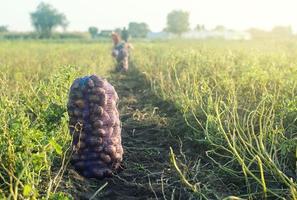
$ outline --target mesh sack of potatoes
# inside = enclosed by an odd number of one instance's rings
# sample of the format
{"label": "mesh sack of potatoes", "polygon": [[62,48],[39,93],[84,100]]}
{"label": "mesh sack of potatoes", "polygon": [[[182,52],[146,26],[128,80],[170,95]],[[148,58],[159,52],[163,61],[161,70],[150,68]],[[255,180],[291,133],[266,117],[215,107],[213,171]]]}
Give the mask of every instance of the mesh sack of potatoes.
{"label": "mesh sack of potatoes", "polygon": [[129,56],[129,51],[125,43],[123,43],[119,45],[115,46],[112,52],[113,57],[115,57],[117,62],[116,70],[120,72],[125,72],[127,71],[129,66],[128,62]]}
{"label": "mesh sack of potatoes", "polygon": [[69,98],[67,107],[70,120],[69,123],[70,132],[73,138],[73,152],[71,162],[77,171],[84,176],[88,178],[97,178],[99,179],[110,176],[119,169],[123,154],[123,149],[121,143],[121,128],[117,106],[118,96],[113,86],[103,79],[95,75],[94,75],[76,79],[73,83],[70,89]]}

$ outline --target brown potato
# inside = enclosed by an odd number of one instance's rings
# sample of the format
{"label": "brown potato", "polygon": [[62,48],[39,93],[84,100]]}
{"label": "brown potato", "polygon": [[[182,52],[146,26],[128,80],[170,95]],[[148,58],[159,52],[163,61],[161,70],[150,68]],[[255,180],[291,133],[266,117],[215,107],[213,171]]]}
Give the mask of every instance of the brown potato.
{"label": "brown potato", "polygon": [[103,127],[103,122],[100,120],[96,120],[93,124],[94,128],[99,128]]}
{"label": "brown potato", "polygon": [[99,114],[99,116],[103,114],[104,111],[102,107],[98,105],[94,105],[91,110],[92,113],[98,116]]}
{"label": "brown potato", "polygon": [[95,167],[92,169],[92,173],[93,173],[95,177],[100,178],[102,178],[104,175],[104,170],[99,167]]}
{"label": "brown potato", "polygon": [[[110,105],[112,108],[115,108],[116,107],[116,101],[115,101],[113,99],[110,101]],[[113,110],[115,110],[113,109]],[[115,111],[114,112],[115,112]]]}
{"label": "brown potato", "polygon": [[80,156],[80,160],[84,160],[82,161],[87,160],[87,156],[85,154],[81,154]]}
{"label": "brown potato", "polygon": [[121,145],[117,145],[116,150],[117,148],[116,152],[120,154],[123,154],[123,149]]}
{"label": "brown potato", "polygon": [[98,145],[102,144],[102,138],[100,137],[93,136],[86,138],[86,141],[88,145],[93,146],[100,146]]}
{"label": "brown potato", "polygon": [[90,115],[90,121],[94,123],[95,122],[101,119],[100,118],[98,115],[91,114],[93,115]]}
{"label": "brown potato", "polygon": [[106,133],[104,129],[96,129],[91,133],[96,136],[104,137]]}
{"label": "brown potato", "polygon": [[102,145],[100,146],[94,147],[92,150],[97,153],[99,153],[103,151],[103,146]]}
{"label": "brown potato", "polygon": [[106,163],[102,162],[104,161],[98,160],[89,160],[88,162],[88,166],[90,166],[94,168],[99,168],[97,167],[101,168],[99,167],[104,168],[107,166]]}
{"label": "brown potato", "polygon": [[95,85],[92,79],[88,79],[87,84],[90,88],[93,88]]}
{"label": "brown potato", "polygon": [[96,87],[103,87],[104,84],[102,79],[101,79],[95,75],[90,76],[90,79],[92,79]]}
{"label": "brown potato", "polygon": [[100,104],[102,106],[106,106],[108,98],[107,100],[107,98],[104,94],[103,96],[102,94]]}
{"label": "brown potato", "polygon": [[120,162],[114,162],[112,165],[112,169],[122,170],[123,168],[121,166]]}
{"label": "brown potato", "polygon": [[116,154],[116,147],[113,145],[107,145],[109,146],[105,147],[105,152],[109,154],[111,156],[115,154]]}
{"label": "brown potato", "polygon": [[112,137],[108,138],[108,144],[118,144],[120,142],[118,137]]}
{"label": "brown potato", "polygon": [[104,176],[107,177],[111,177],[112,175],[112,171],[110,169],[106,168],[106,170],[104,172]]}
{"label": "brown potato", "polygon": [[111,162],[111,157],[109,155],[102,153],[101,152],[100,157],[104,163],[105,162],[107,164]]}
{"label": "brown potato", "polygon": [[104,89],[99,87],[96,87],[92,89],[92,93],[96,95],[103,96],[104,95],[105,97],[105,93],[106,94]]}
{"label": "brown potato", "polygon": [[122,160],[122,155],[123,154],[118,153],[114,154],[114,159],[117,161],[121,162]]}
{"label": "brown potato", "polygon": [[74,116],[77,117],[81,117],[82,115],[82,114],[81,110],[77,109],[76,108],[73,112]]}
{"label": "brown potato", "polygon": [[81,99],[79,99],[74,102],[77,107],[81,109],[83,109],[85,106],[85,102]]}
{"label": "brown potato", "polygon": [[117,136],[121,134],[121,127],[119,126],[114,126],[113,129],[113,136],[115,137],[119,137]]}
{"label": "brown potato", "polygon": [[75,91],[77,90],[73,91],[74,92],[70,93],[70,98],[73,99],[79,99],[83,98],[83,93],[80,91]]}
{"label": "brown potato", "polygon": [[100,96],[96,95],[89,95],[89,100],[90,102],[99,103],[101,102],[101,100]]}
{"label": "brown potato", "polygon": [[90,160],[95,160],[99,158],[99,154],[95,152],[89,152],[87,155],[87,159]]}

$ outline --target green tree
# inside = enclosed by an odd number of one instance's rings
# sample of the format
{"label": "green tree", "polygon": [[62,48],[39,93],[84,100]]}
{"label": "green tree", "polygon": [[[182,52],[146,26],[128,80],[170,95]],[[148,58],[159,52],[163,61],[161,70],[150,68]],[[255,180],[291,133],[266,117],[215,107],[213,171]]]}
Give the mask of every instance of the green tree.
{"label": "green tree", "polygon": [[114,32],[119,33],[117,34],[121,35],[122,29],[121,28],[118,28],[114,29]]}
{"label": "green tree", "polygon": [[97,37],[98,33],[98,28],[96,27],[91,26],[93,27],[89,27],[88,31],[90,34],[92,38],[93,39]]}
{"label": "green tree", "polygon": [[128,31],[132,37],[139,38],[145,38],[150,30],[147,24],[143,22],[144,23],[130,22],[128,27]]}
{"label": "green tree", "polygon": [[170,32],[176,34],[180,36],[183,33],[189,30],[189,13],[184,11],[178,10],[174,10],[167,15],[167,26],[165,30],[168,32]]}
{"label": "green tree", "polygon": [[0,26],[0,33],[8,32],[8,27],[6,26],[2,26],[4,25]]}
{"label": "green tree", "polygon": [[121,36],[124,41],[127,42],[129,38],[129,32],[126,28],[125,26],[121,32]]}
{"label": "green tree", "polygon": [[42,2],[38,6],[36,11],[31,13],[31,20],[32,24],[38,33],[41,38],[47,38],[51,36],[52,32],[56,27],[60,26],[65,29],[67,27],[68,23],[68,22],[64,14],[60,13],[54,8],[50,5]]}
{"label": "green tree", "polygon": [[197,24],[195,28],[196,31],[205,31],[206,29],[204,25]]}

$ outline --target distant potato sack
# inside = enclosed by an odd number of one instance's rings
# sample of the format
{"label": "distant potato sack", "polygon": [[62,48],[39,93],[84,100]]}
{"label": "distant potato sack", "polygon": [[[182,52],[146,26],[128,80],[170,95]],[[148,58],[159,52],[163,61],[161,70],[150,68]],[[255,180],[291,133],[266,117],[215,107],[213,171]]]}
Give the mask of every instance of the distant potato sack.
{"label": "distant potato sack", "polygon": [[121,143],[121,128],[117,106],[118,96],[113,86],[103,79],[95,75],[94,75],[76,79],[73,83],[70,89],[68,104],[67,106],[69,118],[69,125],[70,133],[73,138],[73,152],[71,162],[77,171],[82,175],[88,178],[96,178],[100,179],[111,176],[113,172],[117,171],[119,169],[123,154],[123,149]]}

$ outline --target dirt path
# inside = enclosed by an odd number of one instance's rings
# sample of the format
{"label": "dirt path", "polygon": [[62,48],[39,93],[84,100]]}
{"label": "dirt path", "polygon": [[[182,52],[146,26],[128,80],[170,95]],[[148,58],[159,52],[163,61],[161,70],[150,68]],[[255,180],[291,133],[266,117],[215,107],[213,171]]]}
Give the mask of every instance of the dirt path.
{"label": "dirt path", "polygon": [[[169,148],[171,145],[174,149],[178,149],[178,140],[172,136],[173,121],[172,120],[174,115],[178,115],[177,110],[169,103],[164,102],[157,98],[151,91],[147,81],[141,73],[132,67],[127,74],[114,74],[109,80],[114,86],[120,98],[119,109],[121,115],[122,127],[122,141],[124,149],[124,170],[114,177],[100,181],[94,180],[87,180],[80,176],[72,169],[68,170],[66,175],[68,180],[64,183],[66,190],[72,194],[75,199],[88,199],[92,197],[95,199],[111,199],[115,200],[119,199],[128,200],[133,199],[169,199],[173,196],[179,198],[183,196],[182,191],[174,172],[170,169],[169,158]],[[96,195],[94,195],[102,185],[106,186]]]}

